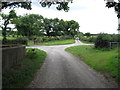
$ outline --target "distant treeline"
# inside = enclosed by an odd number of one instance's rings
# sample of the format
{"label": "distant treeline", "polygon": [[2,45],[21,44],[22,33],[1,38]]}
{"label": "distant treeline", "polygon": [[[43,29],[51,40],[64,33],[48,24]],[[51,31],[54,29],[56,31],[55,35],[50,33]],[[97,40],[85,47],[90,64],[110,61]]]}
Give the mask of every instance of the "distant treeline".
{"label": "distant treeline", "polygon": [[79,31],[79,23],[73,20],[67,21],[62,20],[64,19],[53,18],[55,19],[49,19],[37,14],[29,14],[29,15],[27,14],[23,16],[17,16],[14,10],[11,10],[9,13],[9,15],[5,14],[0,14],[3,19],[2,26],[1,24],[2,30],[2,34],[5,39],[6,37],[13,29],[13,28],[7,26],[10,24],[14,24],[15,26],[14,30],[15,29],[18,30],[14,34],[18,35],[27,36],[28,38],[32,36],[63,36],[68,35],[74,37]]}

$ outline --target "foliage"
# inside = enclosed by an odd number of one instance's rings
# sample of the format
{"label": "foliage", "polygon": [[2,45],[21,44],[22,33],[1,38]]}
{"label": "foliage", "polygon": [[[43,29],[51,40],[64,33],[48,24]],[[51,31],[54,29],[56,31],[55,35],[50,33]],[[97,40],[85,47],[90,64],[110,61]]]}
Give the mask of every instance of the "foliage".
{"label": "foliage", "polygon": [[8,28],[9,30],[8,24],[12,23],[11,22],[11,20],[12,20],[17,17],[17,16],[14,10],[11,10],[9,13],[9,15],[3,14],[4,13],[0,14],[0,15],[4,21],[2,24],[1,26],[0,24],[0,26],[2,29],[3,40],[6,40],[7,30]]}
{"label": "foliage", "polygon": [[106,7],[110,8],[114,7],[114,8],[117,13],[117,17],[120,18],[120,0],[117,1],[119,2],[113,1],[115,0],[110,1],[108,0],[106,4]]}
{"label": "foliage", "polygon": [[69,40],[58,40],[46,42],[41,43],[37,43],[37,45],[62,45],[71,44],[75,43],[75,41],[71,39],[67,39]]}
{"label": "foliage", "polygon": [[[33,9],[31,7],[31,3],[33,2],[26,0],[22,1],[24,2],[11,2],[13,1],[9,2],[11,1],[7,2],[2,2],[2,6],[1,9],[10,8],[16,8],[17,7],[18,8],[19,7],[30,10]],[[55,8],[58,10],[65,10],[63,11],[68,12],[69,8],[68,3],[71,1],[72,3],[72,0],[69,0],[67,2],[59,1],[61,2],[57,1],[58,2],[54,1],[49,1],[49,2],[45,0],[41,0],[41,1],[37,3],[41,4],[42,7],[46,7],[46,6],[50,7],[52,5],[59,5]]]}
{"label": "foliage", "polygon": [[[53,1],[46,2],[45,0],[42,0],[40,3],[42,7],[44,7],[48,6],[49,7],[53,4],[57,4],[59,5],[55,8],[58,10],[63,10],[67,12],[68,12],[69,9],[68,4],[70,1],[70,0],[67,2],[61,2],[57,1],[59,2]],[[72,0],[71,1],[72,3]]]}
{"label": "foliage", "polygon": [[20,44],[27,45],[28,43],[28,39],[24,37],[19,37],[15,39],[8,39],[4,41],[5,40],[2,40],[2,44]]}
{"label": "foliage", "polygon": [[24,58],[21,60],[14,66],[8,70],[3,72],[3,76],[2,74],[3,83],[2,81],[3,86],[1,87],[6,88],[25,88],[32,80],[34,76],[37,71],[42,65],[45,59],[46,55],[46,53],[44,51],[36,49],[27,49],[25,58]]}
{"label": "foliage", "polygon": [[14,23],[18,31],[18,35],[27,36],[30,40],[31,36],[46,36],[44,35],[49,36],[64,36],[68,35],[72,37],[74,37],[79,31],[79,26],[78,22],[74,21],[75,20],[68,21],[60,20],[57,18],[52,19],[44,18],[43,16],[35,14],[31,14],[27,15],[27,14],[24,16],[18,16],[18,18],[16,18],[12,21],[13,25]]}
{"label": "foliage", "polygon": [[92,35],[88,32],[83,35],[89,37]]}
{"label": "foliage", "polygon": [[[111,8],[113,7],[115,11],[117,14],[118,19],[120,19],[120,0],[115,1],[113,0],[111,1],[107,0],[106,7]],[[120,22],[118,25],[118,30],[120,30]]]}
{"label": "foliage", "polygon": [[2,5],[1,9],[12,8],[16,8],[20,7],[25,9],[29,9],[27,10],[31,9],[31,2],[23,1],[25,2],[14,2],[10,1],[12,2],[8,1],[10,2],[2,2]]}
{"label": "foliage", "polygon": [[[55,8],[58,10],[63,10],[67,12],[69,11],[69,8],[68,3],[71,2],[72,4],[73,0],[67,0],[67,2],[63,2],[59,1],[58,2],[54,1],[53,0],[48,2],[49,1],[43,0],[42,0],[38,3],[41,4],[42,7],[48,7],[46,6],[50,7],[52,5],[59,5]],[[2,2],[2,6],[1,9],[12,8],[20,7],[26,9],[31,10],[32,8],[31,7],[31,3],[33,2],[26,0],[22,1],[24,2],[11,2],[13,1],[6,2]],[[113,7],[114,7],[114,8],[118,15],[117,15],[119,19],[120,17],[120,1],[116,2],[117,1],[111,1],[107,0],[106,7],[110,8]]]}
{"label": "foliage", "polygon": [[53,19],[49,19],[45,18],[44,21],[44,26],[45,34],[48,36],[57,36],[68,35],[72,35],[70,36],[75,37],[73,36],[77,34],[79,29],[79,25],[78,22],[77,22],[73,20],[69,21],[65,21],[61,19],[60,21],[58,18]]}
{"label": "foliage", "polygon": [[42,37],[36,37],[35,41],[33,42],[37,43],[48,42],[50,41],[61,40],[74,39],[72,37],[68,36],[53,36],[47,37],[49,36],[46,36]]}
{"label": "foliage", "polygon": [[109,42],[114,42],[112,41],[116,42],[114,41],[118,42],[118,35],[112,35],[108,34],[100,33],[96,39],[95,44],[95,48],[109,48]]}
{"label": "foliage", "polygon": [[12,21],[13,25],[14,23],[18,31],[18,35],[27,36],[29,38],[33,35],[38,35],[39,33],[39,31],[42,27],[42,23],[41,22],[43,18],[41,15],[33,14],[29,14],[31,15],[20,16]]}
{"label": "foliage", "polygon": [[94,43],[95,42],[97,37],[95,36],[85,37],[87,36],[82,36],[80,35],[79,37],[81,41],[89,42],[90,43]]}
{"label": "foliage", "polygon": [[67,51],[78,57],[84,61],[82,62],[84,62],[94,69],[101,72],[107,77],[108,75],[111,76],[117,80],[115,81],[119,81],[120,83],[120,75],[119,77],[120,73],[118,71],[118,64],[119,66],[118,62],[119,64],[118,55],[118,48],[113,49],[109,50],[108,48],[108,50],[102,49],[103,50],[99,49],[94,49],[93,47],[95,46],[85,46],[81,45],[79,46],[75,46],[67,48],[66,51]]}
{"label": "foliage", "polygon": [[83,41],[81,40],[82,43],[90,44],[94,44],[94,42]]}

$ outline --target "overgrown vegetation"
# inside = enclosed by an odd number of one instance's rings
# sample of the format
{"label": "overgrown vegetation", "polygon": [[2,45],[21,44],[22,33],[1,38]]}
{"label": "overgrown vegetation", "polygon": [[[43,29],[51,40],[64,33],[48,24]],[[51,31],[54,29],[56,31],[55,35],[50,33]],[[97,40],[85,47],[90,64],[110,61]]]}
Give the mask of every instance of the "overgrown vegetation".
{"label": "overgrown vegetation", "polygon": [[96,33],[96,35],[88,33],[84,33],[80,32],[78,35],[80,40],[86,43],[95,43],[95,42],[97,35]]}
{"label": "overgrown vegetation", "polygon": [[7,45],[12,44],[27,45],[28,43],[28,39],[25,37],[23,37],[13,38],[12,37],[6,40],[2,40],[2,44],[9,44]]}
{"label": "overgrown vegetation", "polygon": [[118,35],[113,35],[115,34],[112,35],[108,34],[100,33],[96,39],[95,44],[95,48],[110,48],[110,42],[115,42],[119,43]]}
{"label": "overgrown vegetation", "polygon": [[25,85],[28,85],[32,80],[34,76],[34,75],[36,72],[42,65],[45,59],[46,55],[46,53],[44,51],[36,49],[31,49],[29,47],[26,51],[26,57],[18,62],[15,66],[12,67],[7,71],[2,70],[4,71],[2,77],[2,87],[5,88],[23,88],[27,86]]}
{"label": "overgrown vegetation", "polygon": [[84,46],[80,45],[82,46],[75,46],[67,48],[66,51],[67,51],[80,58],[81,60],[81,57],[83,61],[87,64],[94,69],[103,73],[106,77],[110,75],[111,76],[116,79],[116,80],[120,82],[120,78],[119,74],[120,75],[118,70],[119,66],[118,53],[118,48],[110,49],[98,49],[92,48],[95,46]]}
{"label": "overgrown vegetation", "polygon": [[[119,34],[109,34],[105,33],[93,34],[88,33],[82,34],[84,33],[80,32],[79,35],[78,34],[80,40],[84,43],[95,43],[95,48],[100,48],[98,49],[102,48],[100,49],[105,48],[110,48],[112,46],[113,47],[117,47],[119,44],[120,40],[117,38],[119,38]],[[110,41],[111,42],[115,43],[112,45],[110,45]]]}

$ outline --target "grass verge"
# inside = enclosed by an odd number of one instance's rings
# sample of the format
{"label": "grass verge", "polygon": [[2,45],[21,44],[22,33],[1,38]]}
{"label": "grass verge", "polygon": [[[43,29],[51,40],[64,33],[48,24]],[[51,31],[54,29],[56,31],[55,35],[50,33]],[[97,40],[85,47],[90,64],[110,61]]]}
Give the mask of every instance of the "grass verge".
{"label": "grass verge", "polygon": [[94,44],[94,42],[83,41],[79,40],[83,43],[90,44]]}
{"label": "grass verge", "polygon": [[94,69],[103,73],[106,77],[111,76],[116,79],[116,81],[120,82],[120,77],[118,73],[119,73],[118,70],[118,62],[119,64],[118,59],[118,49],[116,48],[117,49],[105,50],[104,49],[102,50],[94,49],[93,46],[86,46],[80,45],[82,46],[75,46],[67,48],[66,51],[67,51],[76,56],[83,59],[84,62]]}
{"label": "grass verge", "polygon": [[33,46],[34,45],[34,41],[30,41],[29,39],[27,46]]}
{"label": "grass verge", "polygon": [[3,76],[2,77],[3,80],[2,85],[3,83],[2,87],[5,88],[23,88],[27,86],[32,80],[35,74],[39,68],[40,68],[44,61],[46,56],[46,52],[45,52],[41,50],[36,49],[32,49],[28,48],[26,51],[26,57],[19,62],[13,67],[8,70],[10,71],[7,71],[3,72]]}
{"label": "grass verge", "polygon": [[58,40],[46,42],[42,43],[38,43],[37,45],[49,45],[47,46],[52,45],[60,45],[71,44],[75,43],[75,40],[70,40],[72,39],[68,40]]}

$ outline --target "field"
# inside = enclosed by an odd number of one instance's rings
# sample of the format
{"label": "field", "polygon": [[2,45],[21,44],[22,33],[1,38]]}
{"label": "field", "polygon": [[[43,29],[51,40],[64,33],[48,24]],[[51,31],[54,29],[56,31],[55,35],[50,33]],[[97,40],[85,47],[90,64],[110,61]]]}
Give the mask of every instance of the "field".
{"label": "field", "polygon": [[47,46],[52,45],[60,45],[71,44],[75,43],[75,41],[70,39],[71,40],[58,40],[46,42],[42,43],[38,43],[37,45],[49,45]]}
{"label": "field", "polygon": [[118,73],[118,51],[117,47],[116,49],[111,49],[103,50],[105,49],[100,50],[98,49],[94,49],[93,46],[84,46],[80,45],[82,46],[76,46],[67,48],[66,51],[67,51],[76,56],[79,58],[80,58],[87,64],[94,69],[101,72],[102,73],[107,77],[107,76],[111,76],[117,80],[119,80],[120,82],[120,77]]}

